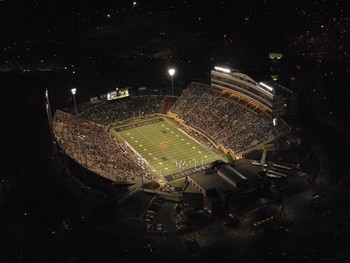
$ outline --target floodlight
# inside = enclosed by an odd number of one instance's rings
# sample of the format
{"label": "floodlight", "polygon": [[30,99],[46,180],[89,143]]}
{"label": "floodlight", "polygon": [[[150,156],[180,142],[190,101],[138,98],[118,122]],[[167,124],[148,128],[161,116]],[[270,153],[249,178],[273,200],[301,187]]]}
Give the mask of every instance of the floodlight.
{"label": "floodlight", "polygon": [[170,68],[168,71],[169,75],[171,76],[172,82],[172,94],[174,97],[174,92],[173,81],[173,77],[175,73],[175,69],[174,68]]}
{"label": "floodlight", "polygon": [[273,126],[276,126],[277,124],[277,118],[273,118]]}
{"label": "floodlight", "polygon": [[271,91],[273,91],[273,88],[267,85],[262,82],[260,82],[260,85],[266,88]]}
{"label": "floodlight", "polygon": [[232,71],[229,69],[215,66],[215,68],[214,66],[215,70],[221,71],[226,73],[230,73]]}

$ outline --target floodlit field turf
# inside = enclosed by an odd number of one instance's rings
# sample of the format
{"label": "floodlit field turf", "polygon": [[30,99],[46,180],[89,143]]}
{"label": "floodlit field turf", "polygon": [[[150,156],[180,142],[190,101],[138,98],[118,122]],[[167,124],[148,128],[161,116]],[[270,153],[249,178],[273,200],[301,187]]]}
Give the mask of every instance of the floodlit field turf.
{"label": "floodlit field turf", "polygon": [[162,118],[152,120],[116,128],[115,130],[139,155],[143,157],[150,166],[160,175],[165,176],[184,170],[204,165],[219,159],[218,157],[195,141],[187,135],[172,125]]}

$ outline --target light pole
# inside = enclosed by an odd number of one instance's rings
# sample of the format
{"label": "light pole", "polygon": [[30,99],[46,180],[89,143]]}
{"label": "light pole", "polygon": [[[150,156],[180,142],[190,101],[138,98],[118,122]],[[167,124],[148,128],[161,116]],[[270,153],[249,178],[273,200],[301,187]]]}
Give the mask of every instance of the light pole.
{"label": "light pole", "polygon": [[172,96],[174,96],[173,81],[173,77],[175,73],[175,69],[173,68],[172,68],[168,70],[170,77],[171,75],[172,83]]}
{"label": "light pole", "polygon": [[48,93],[48,89],[46,89],[45,92],[45,98],[46,110],[49,124],[50,128],[51,137],[52,141],[53,146],[54,144],[54,137],[52,127],[52,116],[50,104]]}
{"label": "light pole", "polygon": [[[77,132],[78,139],[77,141],[79,150],[81,151],[81,162],[82,172],[84,176],[85,174],[85,172],[83,166],[83,150],[81,146],[80,145],[79,130],[79,126],[77,114],[77,109],[75,97],[76,91],[77,91],[76,88],[72,88],[71,91],[73,97],[75,113],[76,118]],[[87,164],[86,157],[85,155],[86,168],[87,168]]]}
{"label": "light pole", "polygon": [[76,88],[72,88],[74,89],[71,89],[71,92],[73,96],[74,106],[75,110],[75,114],[77,117],[77,110],[75,96],[76,92]]}
{"label": "light pole", "polygon": [[275,118],[277,117],[273,118],[273,161],[274,163],[275,155],[275,137],[277,122],[277,118]]}
{"label": "light pole", "polygon": [[[272,122],[273,126],[273,155],[272,160],[274,163],[275,159],[275,143],[276,135],[275,137],[276,131],[277,121],[275,105],[275,88],[272,88],[272,110],[273,118]],[[265,85],[265,87],[269,87],[267,86]]]}

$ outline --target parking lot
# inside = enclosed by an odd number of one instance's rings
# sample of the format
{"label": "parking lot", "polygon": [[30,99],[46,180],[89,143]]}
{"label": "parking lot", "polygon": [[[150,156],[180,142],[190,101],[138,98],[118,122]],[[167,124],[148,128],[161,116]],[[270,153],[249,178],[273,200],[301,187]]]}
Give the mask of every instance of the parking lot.
{"label": "parking lot", "polygon": [[186,213],[186,210],[177,203],[164,200],[154,199],[145,210],[142,220],[144,225],[144,229],[152,238],[156,245],[162,247],[164,252],[168,250],[173,254],[183,255],[187,252],[192,252],[198,249],[229,239],[236,238],[248,237],[252,234],[249,229],[229,227],[225,225],[223,220],[214,220],[204,213]]}

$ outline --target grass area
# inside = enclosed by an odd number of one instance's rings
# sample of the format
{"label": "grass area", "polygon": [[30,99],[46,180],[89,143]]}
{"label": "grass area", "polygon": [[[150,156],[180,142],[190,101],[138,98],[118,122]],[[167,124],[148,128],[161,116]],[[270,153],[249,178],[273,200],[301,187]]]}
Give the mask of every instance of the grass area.
{"label": "grass area", "polygon": [[164,119],[159,117],[128,125],[120,126],[114,128],[114,131],[128,143],[134,151],[138,153],[152,169],[157,175],[165,176],[207,164],[219,159],[219,157],[212,152],[208,150],[172,124]]}

